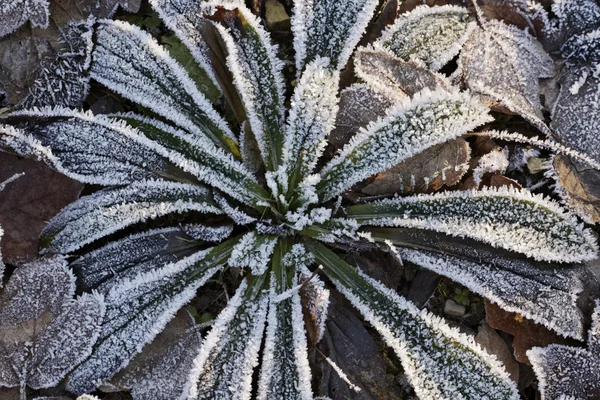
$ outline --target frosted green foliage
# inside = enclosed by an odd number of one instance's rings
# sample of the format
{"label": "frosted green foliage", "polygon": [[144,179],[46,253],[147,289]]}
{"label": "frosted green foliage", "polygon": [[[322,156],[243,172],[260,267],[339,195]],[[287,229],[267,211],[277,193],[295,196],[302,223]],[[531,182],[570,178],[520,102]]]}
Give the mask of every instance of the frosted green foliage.
{"label": "frosted green foliage", "polygon": [[230,266],[250,269],[254,275],[261,275],[265,272],[277,241],[277,236],[268,234],[265,235],[252,231],[243,236],[233,249],[231,257],[228,262]]}
{"label": "frosted green foliage", "polygon": [[406,101],[388,111],[387,115],[359,132],[343,150],[324,167],[320,173],[321,179],[316,187],[322,201],[330,199],[362,180],[388,169],[402,161],[432,146],[454,139],[491,120],[487,108],[465,93],[449,93],[443,90],[431,91],[426,89],[414,96],[413,101]]}
{"label": "frosted green foliage", "polygon": [[433,71],[439,70],[449,61],[457,55],[477,24],[467,9],[455,6],[430,7],[421,6],[408,13],[401,15],[396,19],[395,23],[386,29],[376,44],[388,50],[394,55],[406,61],[413,61],[425,65]]}
{"label": "frosted green foliage", "polygon": [[462,78],[469,89],[498,101],[512,111],[516,112],[550,137],[551,133],[545,124],[539,97],[539,79],[552,77],[554,73],[554,62],[537,41],[525,30],[494,20],[483,22],[482,27],[477,29],[465,44],[459,58],[459,63],[462,70]]}
{"label": "frosted green foliage", "polygon": [[525,190],[503,187],[498,189],[489,188],[478,191],[466,191],[414,196],[380,201],[370,204],[352,206],[348,210],[348,216],[364,225],[409,227],[436,231],[455,236],[471,238],[494,246],[521,253],[537,260],[556,262],[579,262],[596,258],[597,246],[591,232],[579,224],[573,216],[564,212],[556,202],[531,193]]}
{"label": "frosted green foliage", "polygon": [[66,253],[74,251],[89,243],[111,234],[130,225],[170,214],[191,211],[206,213],[221,214],[222,212],[214,203],[208,189],[199,186],[161,181],[154,181],[150,180],[137,182],[123,188],[113,189],[106,189],[84,197],[64,209],[50,221],[41,234],[41,241],[44,252],[59,252]]}
{"label": "frosted green foliage", "polygon": [[322,154],[329,134],[333,129],[337,112],[337,99],[339,73],[329,71],[329,59],[318,58],[309,64],[298,85],[295,90],[290,111],[287,122],[286,139],[284,147],[283,162],[279,178],[281,186],[287,191],[295,189],[300,182],[313,171],[319,158]]}
{"label": "frosted green foliage", "polygon": [[194,350],[200,348],[201,342],[201,336],[193,318],[186,310],[182,309],[177,314],[166,326],[164,330],[150,343],[146,345],[138,355],[129,363],[127,367],[111,380],[111,384],[121,388],[130,389],[132,397],[136,400],[170,400],[183,399],[185,395],[184,391],[189,371],[192,367],[196,354]]}
{"label": "frosted green foliage", "polygon": [[98,336],[105,305],[101,296],[94,294],[84,294],[73,300],[76,280],[61,257],[36,260],[19,268],[12,275],[0,297],[0,386],[20,387],[24,397],[26,385],[36,389],[53,387],[76,365],[89,355]]}
{"label": "frosted green foliage", "polygon": [[294,48],[296,55],[296,66],[299,75],[305,66],[317,58],[330,58],[331,67],[338,71],[344,68],[350,57],[354,48],[358,43],[365,31],[367,25],[371,19],[378,4],[378,0],[349,0],[345,1],[329,0],[300,0],[294,2],[294,6],[292,22],[292,31],[294,35]]}
{"label": "frosted green foliage", "polygon": [[592,316],[592,325],[588,333],[588,348],[572,347],[563,345],[553,344],[543,348],[535,347],[527,351],[527,356],[539,381],[539,386],[542,400],[558,400],[562,399],[593,400],[600,396],[600,300],[596,300],[596,307]]}
{"label": "frosted green foliage", "polygon": [[88,70],[91,62],[92,42],[94,20],[91,16],[88,20],[70,23],[60,31],[60,40],[62,48],[57,55],[55,59],[42,61],[42,66],[34,83],[29,89],[29,93],[16,107],[21,108],[28,108],[48,106],[80,107],[88,92],[89,86],[89,79]]}
{"label": "frosted green foliage", "polygon": [[179,227],[154,229],[131,235],[108,244],[83,255],[71,263],[74,272],[78,279],[78,286],[85,290],[96,289],[106,294],[114,286],[124,280],[131,279],[140,273],[151,271],[166,264],[175,262],[199,249],[200,244],[191,240]]}
{"label": "frosted green foliage", "polygon": [[161,331],[178,310],[195,296],[197,289],[201,286],[216,272],[221,268],[231,254],[231,243],[227,242],[210,250],[200,251],[175,263],[168,264],[157,270],[139,274],[134,278],[121,282],[113,287],[105,296],[107,307],[98,340],[91,355],[70,374],[67,383],[69,390],[78,393],[92,391],[95,387],[111,377],[118,371],[127,365],[134,356]]}
{"label": "frosted green foliage", "polygon": [[504,258],[489,254],[479,262],[466,260],[462,258],[437,254],[432,252],[397,248],[397,253],[403,261],[408,261],[448,277],[500,306],[504,310],[517,313],[565,336],[581,340],[584,334],[582,316],[577,304],[578,295],[583,289],[583,285],[576,272],[569,268],[556,268],[550,271],[538,270],[528,261]]}
{"label": "frosted green foliage", "polygon": [[0,38],[13,32],[28,21],[30,21],[33,27],[47,28],[49,23],[49,7],[50,3],[46,0],[0,0]]}
{"label": "frosted green foliage", "polygon": [[291,258],[296,258],[300,255],[297,247],[288,253],[286,243],[280,241],[274,253],[269,298],[269,309],[267,319],[267,329],[259,382],[257,398],[261,400],[276,399],[297,399],[309,400],[313,398],[311,386],[311,374],[308,361],[306,336],[304,328],[301,299],[297,287],[298,281],[294,267],[286,267],[284,260],[287,255],[291,253]]}
{"label": "frosted green foliage", "polygon": [[268,35],[257,18],[243,6],[232,11],[217,9],[216,13],[209,18],[215,23],[228,51],[227,60],[227,65],[233,76],[234,83],[243,102],[250,125],[265,164],[270,170],[274,170],[282,162],[282,149],[285,138],[283,126],[285,114],[283,103],[283,76],[281,71],[283,64],[277,57],[275,48],[272,44]]}
{"label": "frosted green foliage", "polygon": [[207,137],[220,147],[235,154],[237,150],[236,139],[221,116],[215,111],[210,103],[195,85],[185,70],[173,59],[169,56],[168,51],[158,44],[152,37],[135,26],[122,21],[110,21],[106,20],[101,23],[96,32],[97,43],[93,53],[93,59],[91,67],[91,77],[130,100],[140,104],[194,134]]}
{"label": "frosted green foliage", "polygon": [[457,398],[474,399],[519,399],[517,388],[499,362],[480,348],[471,337],[461,333],[455,328],[451,328],[440,318],[419,309],[413,304],[373,279],[354,269],[321,244],[312,249],[317,261],[321,264],[326,275],[331,279],[338,290],[360,311],[363,316],[383,337],[386,342],[399,356],[408,379],[420,399],[453,399]]}
{"label": "frosted green foliage", "polygon": [[263,290],[264,279],[258,278],[248,283],[245,279],[229,302],[227,306],[219,315],[211,330],[203,341],[200,351],[194,362],[195,366],[190,375],[190,386],[189,399],[224,399],[238,400],[251,398],[253,370],[258,363],[258,356],[264,330],[269,297]]}

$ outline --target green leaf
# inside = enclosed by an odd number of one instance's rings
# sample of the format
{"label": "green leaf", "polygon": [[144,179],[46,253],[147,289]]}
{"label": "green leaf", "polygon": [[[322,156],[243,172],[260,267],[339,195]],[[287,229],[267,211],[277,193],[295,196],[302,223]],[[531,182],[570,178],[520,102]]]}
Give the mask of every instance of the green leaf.
{"label": "green leaf", "polygon": [[211,249],[198,252],[175,263],[168,264],[157,270],[139,274],[135,278],[126,280],[113,287],[105,297],[107,306],[101,329],[100,337],[91,355],[70,374],[67,383],[67,389],[78,394],[93,391],[95,387],[111,377],[118,371],[126,366],[135,355],[161,331],[178,310],[195,296],[197,291],[210,277],[224,266],[238,238],[234,238]]}
{"label": "green leaf", "polygon": [[449,93],[441,89],[433,92],[426,89],[415,95],[411,101],[402,103],[388,111],[387,116],[379,119],[365,130],[361,130],[343,150],[320,171],[321,181],[315,186],[322,201],[328,200],[362,180],[388,169],[402,161],[432,146],[454,139],[491,120],[487,108],[466,93]]}
{"label": "green leaf", "polygon": [[481,349],[472,338],[447,325],[442,319],[426,312],[418,310],[416,306],[375,280],[354,269],[335,254],[322,245],[318,244],[311,248],[317,262],[323,266],[323,271],[333,282],[337,288],[362,314],[379,332],[398,355],[410,382],[421,399],[443,398],[448,399],[462,398],[473,399],[492,398],[496,400],[506,399],[519,400],[517,389],[500,363]]}
{"label": "green leaf", "polygon": [[188,399],[247,399],[251,398],[253,370],[258,363],[258,358],[265,325],[265,319],[267,314],[268,296],[263,289],[266,275],[259,277],[244,280],[237,290],[235,296],[230,299],[226,307],[219,315],[209,334],[205,338],[199,353],[194,363],[195,367],[190,374],[191,389]]}
{"label": "green leaf", "polygon": [[285,138],[283,126],[285,115],[285,110],[283,105],[284,95],[283,76],[281,71],[283,64],[277,57],[275,48],[271,43],[269,36],[255,16],[244,7],[229,10],[222,7],[216,9],[215,13],[208,18],[213,21],[227,49],[227,64],[233,75],[234,82],[244,105],[249,122],[256,139],[267,170],[274,171],[282,162],[282,149]]}
{"label": "green leaf", "polygon": [[82,198],[68,206],[52,219],[41,233],[40,244],[43,253],[52,252],[69,253],[128,226],[164,215],[189,211],[218,214],[224,213],[213,202],[210,190],[199,186],[160,181],[141,181],[122,188],[104,190]]}
{"label": "green leaf", "polygon": [[360,225],[392,226],[432,230],[450,235],[470,238],[490,244],[494,246],[524,254],[537,260],[555,262],[579,262],[596,258],[598,247],[595,239],[590,231],[582,227],[572,215],[568,214],[555,202],[525,190],[518,190],[504,187],[497,189],[489,188],[479,191],[452,192],[429,195],[423,195],[385,200],[370,204],[352,206],[348,208],[348,217],[357,220]]}

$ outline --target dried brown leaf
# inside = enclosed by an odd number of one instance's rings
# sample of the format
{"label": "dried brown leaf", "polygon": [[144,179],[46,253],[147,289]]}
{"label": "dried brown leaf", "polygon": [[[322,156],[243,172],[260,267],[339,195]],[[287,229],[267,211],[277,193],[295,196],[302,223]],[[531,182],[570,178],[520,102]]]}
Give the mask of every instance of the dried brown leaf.
{"label": "dried brown leaf", "polygon": [[559,192],[563,198],[574,210],[577,214],[590,223],[596,223],[600,222],[600,171],[594,169],[582,163],[569,159],[563,155],[559,155],[554,158],[552,165],[556,176],[556,181]]}

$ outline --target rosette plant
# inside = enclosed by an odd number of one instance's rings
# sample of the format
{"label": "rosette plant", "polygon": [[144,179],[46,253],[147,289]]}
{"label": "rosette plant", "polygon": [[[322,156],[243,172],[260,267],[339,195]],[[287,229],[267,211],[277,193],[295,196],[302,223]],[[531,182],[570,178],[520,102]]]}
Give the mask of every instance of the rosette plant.
{"label": "rosette plant", "polygon": [[[355,185],[434,146],[458,138],[493,120],[487,107],[469,92],[461,92],[436,74],[429,80],[416,80],[411,94],[386,93],[391,104],[383,116],[359,131],[342,150],[330,158],[324,151],[338,111],[340,76],[378,5],[378,0],[296,0],[292,22],[297,79],[290,100],[286,101],[282,61],[261,22],[240,1],[150,0],[153,7],[219,87],[236,120],[227,122],[200,90],[187,72],[151,35],[124,21],[98,20],[89,61],[91,78],[143,108],[145,115],[133,113],[106,115],[61,108],[17,110],[3,116],[1,143],[22,155],[37,157],[63,173],[82,182],[106,187],[76,201],[49,222],[40,239],[41,254],[65,254],[78,279],[79,290],[101,292],[106,305],[98,339],[89,355],[66,376],[67,389],[77,393],[90,392],[109,381],[161,332],[179,309],[189,302],[209,279],[228,268],[241,274],[239,287],[198,345],[183,349],[195,358],[191,370],[162,375],[164,380],[182,385],[158,384],[153,398],[230,399],[312,399],[305,321],[311,321],[322,335],[329,287],[342,293],[395,351],[419,398],[517,399],[519,393],[501,364],[477,345],[472,338],[418,307],[343,260],[343,254],[365,248],[380,248],[406,260],[450,276],[506,308],[543,323],[562,334],[582,340],[585,331],[575,301],[577,274],[568,268],[558,277],[551,272],[562,263],[577,263],[596,257],[597,246],[592,234],[553,201],[520,189],[489,189],[387,198],[355,204],[344,194]],[[428,42],[406,34],[414,21],[401,16],[376,44],[396,61],[429,57],[422,65],[440,68],[458,52],[476,24],[466,9],[446,7],[436,12],[418,10],[414,18],[426,18],[425,25],[445,34]]]}

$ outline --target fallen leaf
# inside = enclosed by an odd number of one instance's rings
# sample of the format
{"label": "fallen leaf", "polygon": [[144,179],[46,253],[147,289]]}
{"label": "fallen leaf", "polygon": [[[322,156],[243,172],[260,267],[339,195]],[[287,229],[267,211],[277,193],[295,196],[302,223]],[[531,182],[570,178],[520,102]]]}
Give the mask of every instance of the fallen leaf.
{"label": "fallen leaf", "polygon": [[515,357],[517,361],[530,365],[532,365],[526,354],[528,350],[534,347],[542,347],[553,343],[575,345],[579,343],[573,339],[567,339],[547,329],[541,325],[535,323],[528,319],[524,318],[516,313],[508,312],[485,299],[486,319],[487,323],[493,328],[510,334],[514,336],[513,345],[515,352]]}
{"label": "fallen leaf", "polygon": [[474,340],[485,349],[489,353],[495,356],[503,365],[510,377],[515,383],[519,383],[519,366],[507,344],[489,324],[485,323],[479,330]]}
{"label": "fallen leaf", "polygon": [[4,261],[11,264],[18,265],[36,258],[38,250],[38,237],[47,222],[63,208],[78,198],[83,185],[48,168],[41,163],[31,160],[19,158],[10,154],[0,152],[0,182],[15,174],[24,172],[26,174],[9,185],[0,194],[0,223],[5,233],[0,243]]}
{"label": "fallen leaf", "polygon": [[569,159],[563,155],[559,155],[554,157],[552,165],[555,176],[558,191],[561,196],[575,213],[587,222],[594,224],[600,222],[600,171],[592,168],[582,163]]}
{"label": "fallen leaf", "polygon": [[459,182],[468,169],[471,154],[469,145],[463,138],[458,139],[434,146],[383,172],[379,174],[365,187],[360,191],[369,195],[379,195],[397,193],[429,193],[438,190],[444,186],[451,186]]}
{"label": "fallen leaf", "polygon": [[28,21],[30,21],[32,26],[44,28],[48,25],[49,10],[48,9],[49,3],[45,0],[12,0],[9,2],[3,2],[0,9],[0,37],[1,37],[13,32]]}

